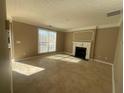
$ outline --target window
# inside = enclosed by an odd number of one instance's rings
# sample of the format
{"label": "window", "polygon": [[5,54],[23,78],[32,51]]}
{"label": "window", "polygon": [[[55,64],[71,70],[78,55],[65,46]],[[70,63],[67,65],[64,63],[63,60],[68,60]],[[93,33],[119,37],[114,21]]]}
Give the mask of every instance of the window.
{"label": "window", "polygon": [[44,29],[38,29],[38,53],[43,53],[52,52],[56,51],[56,32],[54,32]]}

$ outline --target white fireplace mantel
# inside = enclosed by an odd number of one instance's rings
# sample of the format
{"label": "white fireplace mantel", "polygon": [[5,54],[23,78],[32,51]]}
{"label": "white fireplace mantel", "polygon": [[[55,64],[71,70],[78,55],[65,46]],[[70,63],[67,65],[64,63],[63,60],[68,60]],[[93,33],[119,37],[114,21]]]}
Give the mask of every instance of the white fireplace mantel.
{"label": "white fireplace mantel", "polygon": [[75,51],[76,47],[82,47],[86,48],[86,59],[90,59],[90,54],[91,46],[91,42],[73,42],[73,55],[75,55]]}

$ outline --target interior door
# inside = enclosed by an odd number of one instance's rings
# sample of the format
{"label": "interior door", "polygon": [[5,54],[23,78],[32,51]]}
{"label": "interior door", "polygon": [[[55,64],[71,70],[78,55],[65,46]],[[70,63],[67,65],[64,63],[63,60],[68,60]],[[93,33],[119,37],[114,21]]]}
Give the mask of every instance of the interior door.
{"label": "interior door", "polygon": [[9,57],[8,40],[8,35],[7,35],[8,33],[5,29],[6,12],[5,4],[5,0],[0,0],[0,93],[11,93],[11,74],[10,70],[11,72]]}

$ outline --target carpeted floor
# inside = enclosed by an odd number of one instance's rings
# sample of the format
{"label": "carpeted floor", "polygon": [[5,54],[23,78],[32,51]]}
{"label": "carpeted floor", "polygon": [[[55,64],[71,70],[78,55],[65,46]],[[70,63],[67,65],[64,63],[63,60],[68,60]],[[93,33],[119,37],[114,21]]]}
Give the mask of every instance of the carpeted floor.
{"label": "carpeted floor", "polygon": [[104,64],[96,62],[92,62],[81,60],[77,58],[68,55],[60,54],[55,54],[57,55],[53,55],[42,57],[36,57],[26,60],[18,62],[14,62],[13,65],[13,79],[14,93],[112,93],[112,67],[109,65]]}

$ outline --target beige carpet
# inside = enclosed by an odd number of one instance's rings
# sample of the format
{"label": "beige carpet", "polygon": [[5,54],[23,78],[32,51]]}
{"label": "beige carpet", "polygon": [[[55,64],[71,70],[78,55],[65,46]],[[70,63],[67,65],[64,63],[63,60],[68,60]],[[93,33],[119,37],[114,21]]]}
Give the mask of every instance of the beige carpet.
{"label": "beige carpet", "polygon": [[109,65],[104,64],[96,62],[90,62],[82,60],[79,59],[68,55],[60,54],[56,54],[58,55],[52,55],[44,57],[37,57],[22,61],[18,62],[13,62],[13,79],[14,89],[14,93],[112,93],[112,67]]}

